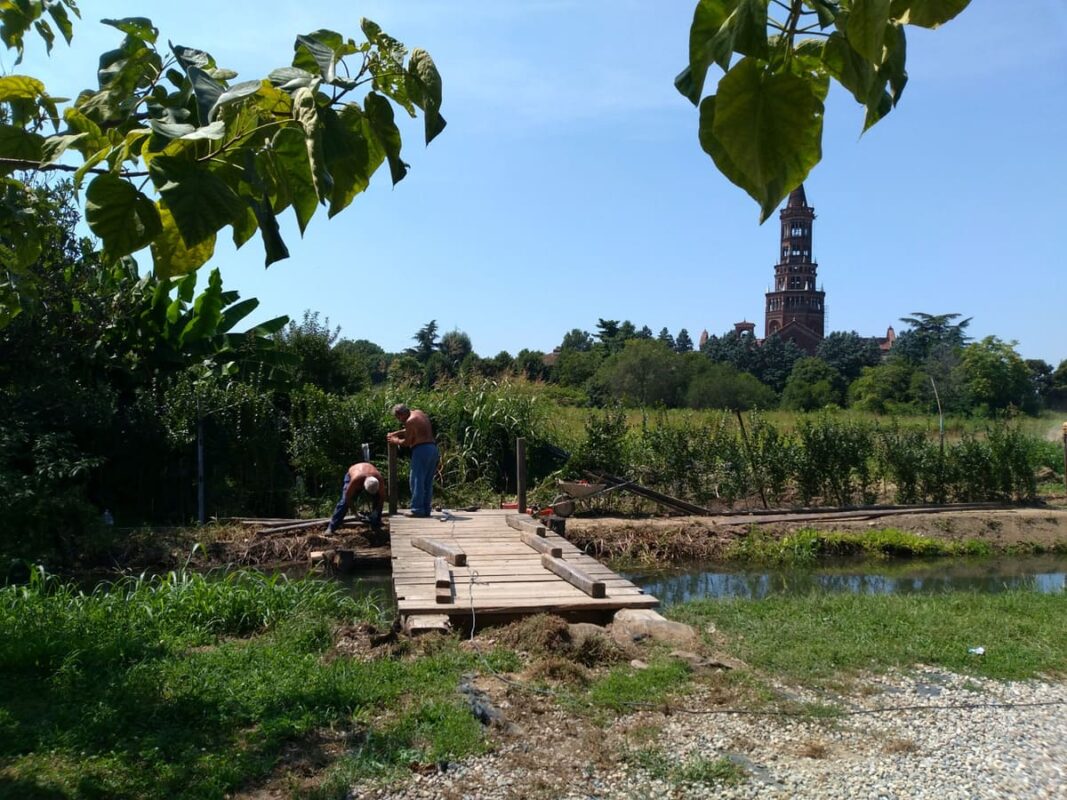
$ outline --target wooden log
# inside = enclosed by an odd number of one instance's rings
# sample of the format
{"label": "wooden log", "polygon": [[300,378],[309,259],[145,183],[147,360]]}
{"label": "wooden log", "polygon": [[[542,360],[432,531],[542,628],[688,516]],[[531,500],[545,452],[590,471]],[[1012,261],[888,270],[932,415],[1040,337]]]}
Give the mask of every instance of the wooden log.
{"label": "wooden log", "polygon": [[546,530],[544,526],[531,519],[525,518],[519,515],[508,515],[505,519],[508,526],[519,531],[528,531],[533,533],[538,536],[544,537],[546,534]]}
{"label": "wooden log", "polygon": [[562,558],[562,547],[552,544],[544,537],[528,531],[522,531],[519,538],[530,547],[540,553],[549,555],[554,558]]}
{"label": "wooden log", "polygon": [[452,583],[452,579],[445,558],[441,556],[436,556],[434,566],[435,574],[435,585],[438,587],[450,587]]}
{"label": "wooden log", "polygon": [[452,544],[422,537],[414,537],[411,541],[412,546],[436,557],[443,556],[454,566],[465,566],[467,562],[465,552],[457,545]]}
{"label": "wooden log", "polygon": [[391,517],[396,515],[398,508],[397,456],[397,445],[390,443],[388,446],[388,512]]}
{"label": "wooden log", "polygon": [[264,527],[256,531],[256,535],[272,535],[280,533],[292,532],[325,526],[330,520],[330,518],[324,518],[322,519],[308,520],[294,523]]}
{"label": "wooden log", "polygon": [[593,598],[606,598],[606,587],[604,582],[595,580],[582,570],[560,559],[547,555],[542,555],[542,566],[581,590]]}
{"label": "wooden log", "polygon": [[413,636],[421,633],[436,632],[447,634],[451,629],[451,625],[447,615],[437,614],[412,614],[404,618],[403,625],[405,632]]}
{"label": "wooden log", "polygon": [[527,509],[526,452],[526,439],[519,436],[516,440],[516,465],[517,487],[517,498],[518,512],[525,513]]}

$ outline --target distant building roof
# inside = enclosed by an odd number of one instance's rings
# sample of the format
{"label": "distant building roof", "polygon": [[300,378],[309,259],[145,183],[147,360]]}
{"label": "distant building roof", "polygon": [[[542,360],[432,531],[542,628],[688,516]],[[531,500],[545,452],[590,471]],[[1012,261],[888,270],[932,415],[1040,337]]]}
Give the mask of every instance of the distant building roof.
{"label": "distant building roof", "polygon": [[807,207],[806,195],[803,185],[803,183],[791,192],[786,203],[788,208],[794,208]]}

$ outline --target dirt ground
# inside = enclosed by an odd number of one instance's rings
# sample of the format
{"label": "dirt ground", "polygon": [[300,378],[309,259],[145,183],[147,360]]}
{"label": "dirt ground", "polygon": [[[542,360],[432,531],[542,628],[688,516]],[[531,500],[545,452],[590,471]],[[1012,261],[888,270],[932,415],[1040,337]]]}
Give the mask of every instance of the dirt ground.
{"label": "dirt ground", "polygon": [[846,532],[891,528],[948,541],[979,540],[989,543],[995,551],[1044,550],[1067,547],[1067,508],[1062,504],[994,509],[922,511],[900,510],[746,515],[709,517],[658,517],[636,518],[606,517],[575,517],[567,520],[567,536],[575,543],[604,556],[626,555],[661,561],[721,558],[733,542],[757,528],[764,534],[782,536],[801,529]]}

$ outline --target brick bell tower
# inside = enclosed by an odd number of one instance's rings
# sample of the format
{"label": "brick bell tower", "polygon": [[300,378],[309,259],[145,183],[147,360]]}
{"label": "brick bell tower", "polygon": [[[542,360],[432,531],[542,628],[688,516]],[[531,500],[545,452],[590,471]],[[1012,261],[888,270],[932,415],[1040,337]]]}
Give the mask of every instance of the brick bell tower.
{"label": "brick bell tower", "polygon": [[775,266],[775,280],[773,290],[766,293],[765,338],[775,334],[792,341],[811,355],[824,336],[825,292],[816,289],[817,265],[812,256],[812,226],[815,218],[814,209],[807,205],[804,188],[802,184],[789,195],[786,205],[780,212],[781,228],[780,262]]}

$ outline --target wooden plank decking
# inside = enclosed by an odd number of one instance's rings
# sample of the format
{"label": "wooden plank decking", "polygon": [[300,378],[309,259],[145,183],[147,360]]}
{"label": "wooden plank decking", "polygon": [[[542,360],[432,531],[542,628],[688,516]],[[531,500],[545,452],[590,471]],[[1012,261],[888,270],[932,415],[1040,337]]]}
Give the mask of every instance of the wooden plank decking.
{"label": "wooden plank decking", "polygon": [[[476,512],[455,512],[443,522],[438,513],[427,519],[393,516],[390,521],[394,589],[400,617],[423,614],[445,614],[459,623],[472,616],[511,616],[544,612],[565,614],[610,613],[623,608],[653,608],[659,601],[574,546],[565,539],[549,531],[545,538],[552,546],[561,548],[563,560],[605,585],[605,598],[594,598],[542,566],[542,553],[523,542],[521,532],[509,526],[506,520],[515,511],[483,510]],[[466,566],[448,566],[451,579],[451,601],[438,595],[434,556],[411,544],[416,537],[460,547],[466,555]]]}

